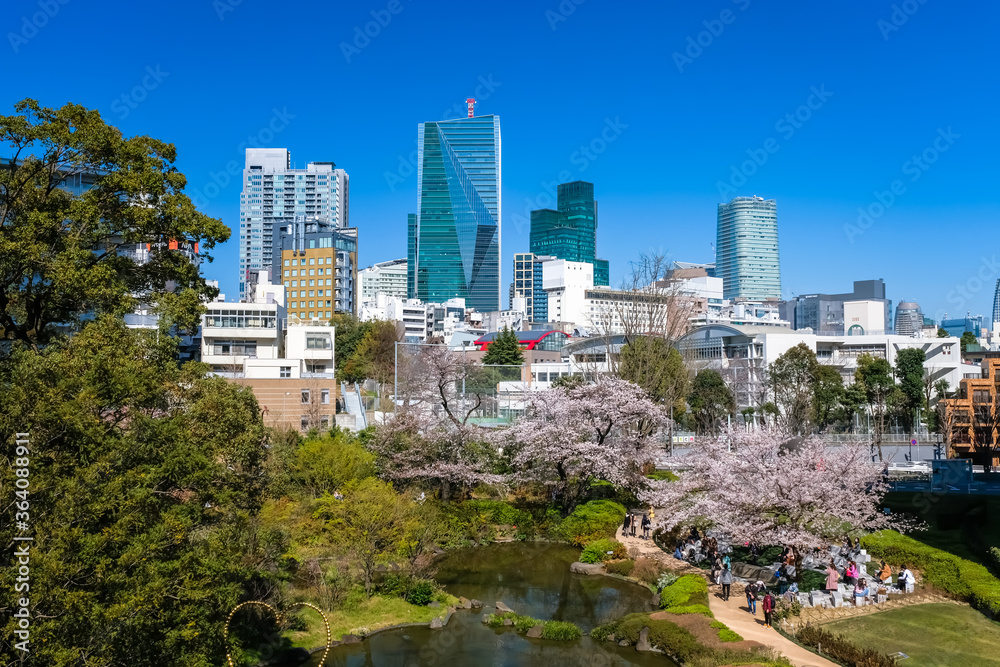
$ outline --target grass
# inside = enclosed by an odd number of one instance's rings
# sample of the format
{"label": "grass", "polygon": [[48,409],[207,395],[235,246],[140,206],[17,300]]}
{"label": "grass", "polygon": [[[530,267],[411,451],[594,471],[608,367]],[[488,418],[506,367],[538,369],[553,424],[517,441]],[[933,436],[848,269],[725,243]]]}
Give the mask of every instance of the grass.
{"label": "grass", "polygon": [[[428,623],[435,617],[445,617],[448,607],[458,603],[458,599],[450,595],[440,608],[413,605],[400,598],[375,595],[371,598],[362,601],[350,609],[339,609],[326,612],[331,628],[332,639],[339,640],[343,635],[359,628],[366,628],[369,632],[391,626],[410,623]],[[301,631],[289,631],[285,633],[294,646],[310,649],[325,645],[325,631],[322,621],[315,612],[305,612],[300,616],[306,624],[306,629]]]}
{"label": "grass", "polygon": [[909,536],[924,544],[987,566],[992,565],[984,557],[982,545],[1000,545],[1000,498],[988,497],[939,496],[934,494],[918,494],[897,492],[886,494],[882,504],[894,513],[906,513],[927,524],[925,530],[913,532]]}
{"label": "grass", "polygon": [[903,652],[911,657],[903,661],[907,667],[927,667],[943,665],[955,665],[1000,666],[1000,653],[996,650],[1000,642],[1000,624],[989,620],[978,612],[968,607],[944,603],[917,605],[824,625],[822,629],[847,636],[851,642],[860,646],[876,649],[883,653]]}

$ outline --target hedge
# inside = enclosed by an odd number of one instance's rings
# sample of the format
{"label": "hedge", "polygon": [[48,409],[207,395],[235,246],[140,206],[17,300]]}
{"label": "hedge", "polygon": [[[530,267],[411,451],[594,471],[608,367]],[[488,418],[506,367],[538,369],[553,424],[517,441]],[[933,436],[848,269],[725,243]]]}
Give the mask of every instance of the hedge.
{"label": "hedge", "polygon": [[1000,581],[983,565],[966,560],[942,550],[931,547],[894,531],[885,530],[862,538],[862,545],[874,556],[894,565],[905,564],[921,571],[925,580],[951,594],[964,599],[972,606],[993,618],[1000,615]]}
{"label": "hedge", "polygon": [[690,574],[680,577],[673,583],[663,588],[660,593],[660,606],[663,610],[688,605],[708,605],[708,588],[707,581],[699,575]]}
{"label": "hedge", "polygon": [[612,539],[599,539],[586,545],[580,557],[581,562],[590,564],[603,562],[609,560],[615,560],[627,558],[627,552],[626,547],[622,543]]}
{"label": "hedge", "polygon": [[562,521],[558,529],[561,536],[568,541],[579,547],[598,539],[615,537],[618,527],[622,524],[627,510],[624,506],[616,502],[608,500],[593,500],[575,508],[573,512]]}

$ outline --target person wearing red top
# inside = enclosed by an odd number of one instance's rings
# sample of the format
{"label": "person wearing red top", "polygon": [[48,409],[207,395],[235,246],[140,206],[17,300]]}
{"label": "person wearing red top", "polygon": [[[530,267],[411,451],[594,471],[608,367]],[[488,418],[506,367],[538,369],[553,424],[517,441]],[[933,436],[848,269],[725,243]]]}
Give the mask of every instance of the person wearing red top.
{"label": "person wearing red top", "polygon": [[762,609],[764,613],[765,627],[767,628],[771,628],[771,624],[772,614],[774,610],[775,601],[771,593],[769,591],[764,597],[762,601]]}

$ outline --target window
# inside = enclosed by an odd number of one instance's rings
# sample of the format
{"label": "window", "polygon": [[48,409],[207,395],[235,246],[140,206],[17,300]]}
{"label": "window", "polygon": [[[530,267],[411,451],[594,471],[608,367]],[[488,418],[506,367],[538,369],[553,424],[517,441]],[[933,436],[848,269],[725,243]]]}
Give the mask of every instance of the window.
{"label": "window", "polygon": [[310,403],[310,389],[301,389],[301,403],[306,404]]}
{"label": "window", "polygon": [[309,269],[309,274],[310,276],[314,276],[315,274],[315,269]]}
{"label": "window", "polygon": [[289,277],[289,272],[290,271],[286,270],[284,272],[284,277]]}
{"label": "window", "polygon": [[321,404],[328,405],[330,401],[330,389],[321,389],[321,398],[320,400]]}
{"label": "window", "polygon": [[315,258],[310,258],[309,263],[311,265],[315,265],[316,263]]}
{"label": "window", "polygon": [[309,428],[310,420],[308,415],[302,415],[300,418],[300,431],[307,431]]}
{"label": "window", "polygon": [[329,334],[307,334],[306,339],[306,345],[307,349],[322,349],[327,350],[332,349],[332,342]]}
{"label": "window", "polygon": [[[285,261],[284,259],[284,264],[282,265],[286,266],[286,267],[290,265],[290,260],[286,259]],[[287,271],[286,274],[287,276]]]}
{"label": "window", "polygon": [[320,419],[321,421],[321,428],[325,429],[329,429],[330,421],[330,415],[322,415]]}
{"label": "window", "polygon": [[281,366],[279,374],[280,378],[291,378],[291,366]]}

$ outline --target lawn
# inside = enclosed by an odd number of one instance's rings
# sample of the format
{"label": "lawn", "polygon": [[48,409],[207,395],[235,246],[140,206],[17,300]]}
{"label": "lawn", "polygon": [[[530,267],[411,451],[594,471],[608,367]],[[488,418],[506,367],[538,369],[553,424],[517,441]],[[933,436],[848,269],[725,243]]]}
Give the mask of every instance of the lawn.
{"label": "lawn", "polygon": [[969,607],[946,603],[934,604],[922,604],[823,625],[824,630],[843,635],[857,645],[889,654],[899,651],[911,657],[898,663],[907,667],[938,667],[942,665],[1000,666],[1000,624],[989,620],[981,613]]}
{"label": "lawn", "polygon": [[[458,600],[452,596],[446,597],[446,603],[438,607],[419,606],[411,604],[400,598],[375,595],[372,598],[362,601],[348,610],[340,609],[326,612],[333,640],[339,640],[344,634],[359,628],[366,628],[369,632],[389,626],[410,623],[428,624],[434,617],[444,617],[448,605],[458,604]],[[322,621],[314,611],[305,611],[300,615],[308,628],[303,631],[289,631],[284,634],[291,641],[293,646],[311,649],[325,645],[325,631]]]}
{"label": "lawn", "polygon": [[[991,497],[939,496],[932,494],[890,493],[883,499],[883,505],[895,513],[907,513],[926,524],[926,530],[908,534],[923,543],[975,562],[990,566],[983,558],[982,551],[983,547],[1000,546],[1000,498]],[[970,542],[970,538],[978,543]]]}

